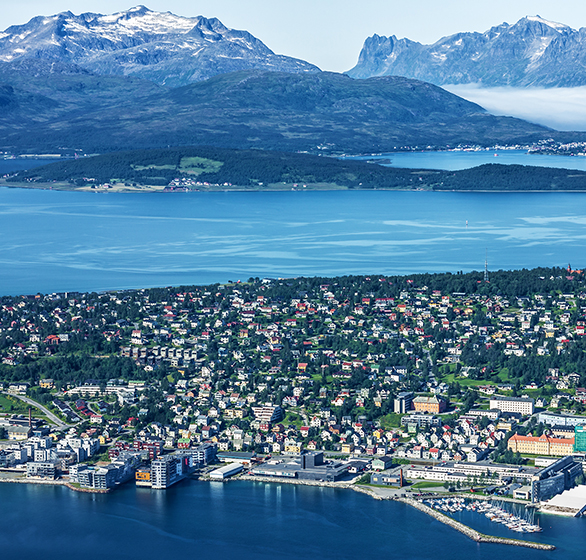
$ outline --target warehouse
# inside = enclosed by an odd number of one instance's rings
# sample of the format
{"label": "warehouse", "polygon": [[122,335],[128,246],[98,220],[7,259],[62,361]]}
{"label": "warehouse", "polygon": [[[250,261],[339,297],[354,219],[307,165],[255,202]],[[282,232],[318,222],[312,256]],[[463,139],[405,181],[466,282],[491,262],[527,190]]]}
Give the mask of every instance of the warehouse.
{"label": "warehouse", "polygon": [[241,463],[235,462],[234,463],[230,463],[220,468],[215,470],[210,473],[210,478],[217,480],[222,480],[229,477],[234,475],[242,471],[244,467]]}

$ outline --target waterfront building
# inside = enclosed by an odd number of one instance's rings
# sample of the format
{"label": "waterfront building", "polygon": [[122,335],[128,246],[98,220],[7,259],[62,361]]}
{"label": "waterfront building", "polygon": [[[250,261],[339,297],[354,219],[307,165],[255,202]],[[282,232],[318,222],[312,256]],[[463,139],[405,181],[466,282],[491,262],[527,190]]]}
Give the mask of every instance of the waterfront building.
{"label": "waterfront building", "polygon": [[552,438],[543,433],[540,437],[534,436],[522,436],[516,433],[508,440],[508,449],[515,452],[538,455],[553,456],[562,456],[571,455],[574,450],[574,438]]}
{"label": "waterfront building", "polygon": [[115,485],[118,472],[118,468],[112,464],[105,467],[98,467],[83,465],[77,465],[76,468],[70,468],[70,482],[77,483],[83,488],[89,488],[105,490],[111,488]]}
{"label": "waterfront building", "polygon": [[495,397],[490,399],[490,409],[497,409],[502,412],[515,413],[520,414],[524,416],[533,414],[534,410],[534,400],[530,398],[502,397]]}
{"label": "waterfront building", "polygon": [[370,480],[371,484],[390,486],[402,487],[404,483],[402,469],[388,469],[383,471],[372,474]]}
{"label": "waterfront building", "polygon": [[324,461],[323,452],[313,451],[315,452],[306,452],[299,456],[286,462],[279,462],[261,465],[252,469],[251,473],[260,476],[291,478],[296,478],[300,480],[325,481],[332,482],[337,480],[343,476],[348,470],[350,464],[339,461]]}
{"label": "waterfront building", "polygon": [[192,459],[190,453],[177,453],[159,457],[151,462],[151,483],[153,489],[166,489],[187,476],[191,470],[192,466]]}
{"label": "waterfront building", "polygon": [[151,467],[141,467],[136,470],[135,476],[135,482],[137,486],[152,487],[151,476]]}
{"label": "waterfront building", "polygon": [[210,478],[214,480],[222,480],[229,477],[241,472],[244,468],[242,464],[237,462],[233,462],[225,465],[215,470],[210,473]]}
{"label": "waterfront building", "polygon": [[583,473],[582,465],[575,461],[574,457],[568,456],[558,460],[549,466],[543,469],[533,476],[531,482],[531,499],[533,503],[545,501],[550,499],[554,496],[563,492],[573,487],[578,476]]}
{"label": "waterfront building", "polygon": [[32,477],[42,478],[47,479],[55,479],[56,472],[55,463],[51,462],[27,462],[27,472],[26,474],[27,478]]}

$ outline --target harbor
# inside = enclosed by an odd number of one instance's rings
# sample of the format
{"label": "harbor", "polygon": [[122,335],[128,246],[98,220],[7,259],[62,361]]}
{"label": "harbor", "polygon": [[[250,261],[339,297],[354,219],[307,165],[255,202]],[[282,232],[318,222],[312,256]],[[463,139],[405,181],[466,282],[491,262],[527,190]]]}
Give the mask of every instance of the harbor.
{"label": "harbor", "polygon": [[473,512],[483,515],[492,522],[501,524],[510,530],[520,533],[534,533],[541,532],[544,530],[537,524],[533,523],[534,511],[526,513],[526,518],[514,514],[500,505],[485,501],[474,500],[470,501],[463,498],[455,497],[447,497],[445,498],[432,498],[423,500],[423,503],[436,510],[447,514],[459,512],[467,510]]}
{"label": "harbor", "polygon": [[550,551],[555,550],[555,546],[549,544],[501,537],[487,535],[483,534],[460,522],[448,515],[431,507],[423,502],[412,498],[399,498],[400,501],[409,505],[429,515],[438,521],[458,531],[476,542],[485,543],[501,544],[520,547]]}

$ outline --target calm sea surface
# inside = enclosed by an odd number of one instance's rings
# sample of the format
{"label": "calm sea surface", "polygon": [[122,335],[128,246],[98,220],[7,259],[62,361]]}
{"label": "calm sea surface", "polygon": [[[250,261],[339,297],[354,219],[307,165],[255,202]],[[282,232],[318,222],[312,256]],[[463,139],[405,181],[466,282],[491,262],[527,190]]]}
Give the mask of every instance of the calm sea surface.
{"label": "calm sea surface", "polygon": [[[491,269],[567,264],[583,267],[586,241],[586,195],[538,193],[313,192],[265,193],[88,194],[0,188],[0,294],[102,289],[211,282],[269,276],[328,275],[358,273],[397,273],[483,269],[486,248]],[[130,486],[107,496],[74,493],[64,488],[0,483],[0,560],[59,559],[70,554],[113,559],[183,557],[239,559],[307,558],[338,559],[374,558],[456,560],[506,558],[571,560],[581,558],[586,547],[585,520],[541,517],[544,533],[535,537],[558,547],[553,553],[491,545],[479,545],[417,511],[398,503],[380,502],[351,491],[238,482],[222,485],[189,481],[162,493]],[[511,535],[484,518],[463,512],[461,519],[485,533]]]}
{"label": "calm sea surface", "polygon": [[444,193],[422,192],[302,192],[101,194],[0,188],[0,294],[95,290],[220,282],[258,277],[326,276],[363,273],[404,274],[415,272],[483,270],[486,250],[490,269],[510,269],[543,265],[586,266],[586,193]]}
{"label": "calm sea surface", "polygon": [[347,159],[389,159],[391,167],[425,169],[441,169],[454,171],[478,166],[489,163],[506,164],[573,169],[586,171],[586,157],[580,156],[565,156],[529,154],[525,151],[519,150],[498,150],[490,151],[485,150],[476,152],[453,151],[449,152],[415,152],[386,154],[375,156],[351,157]]}
{"label": "calm sea surface", "polygon": [[[164,492],[128,487],[107,496],[75,493],[65,488],[10,484],[1,484],[0,556],[5,560],[59,560],[72,554],[79,557],[116,559],[211,558],[247,560],[316,558],[341,560],[363,558],[458,560],[506,558],[545,560],[582,560],[586,544],[585,519],[540,516],[540,523],[546,530],[534,539],[556,545],[558,549],[551,552],[476,543],[420,512],[402,504],[378,500],[347,490],[243,482],[213,483],[186,481]],[[475,514],[477,529],[493,534],[516,535]]]}

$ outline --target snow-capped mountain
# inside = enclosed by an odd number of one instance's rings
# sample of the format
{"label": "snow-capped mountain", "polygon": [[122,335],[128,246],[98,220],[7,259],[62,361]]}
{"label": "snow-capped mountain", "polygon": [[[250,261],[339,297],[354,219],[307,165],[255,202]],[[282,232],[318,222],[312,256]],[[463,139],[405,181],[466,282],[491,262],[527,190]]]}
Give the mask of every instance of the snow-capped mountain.
{"label": "snow-capped mountain", "polygon": [[354,78],[365,78],[374,76],[399,75],[431,82],[437,85],[478,83],[487,86],[523,86],[570,87],[586,85],[586,28],[575,30],[565,25],[548,21],[538,16],[521,18],[515,25],[504,23],[483,33],[460,33],[443,38],[431,45],[426,45],[406,39],[398,39],[394,36],[386,37],[374,35],[366,40],[356,66],[347,73]]}
{"label": "snow-capped mountain", "polygon": [[247,32],[227,28],[218,19],[201,17],[190,18],[152,11],[142,5],[126,11],[110,15],[87,13],[77,16],[69,12],[46,17],[35,17],[26,24],[11,27],[0,33],[0,61],[9,62],[40,58],[77,65],[96,74],[132,75],[170,86],[178,86],[202,80],[218,74],[254,68],[296,73],[320,71],[317,67],[301,60],[275,54],[264,43]]}

